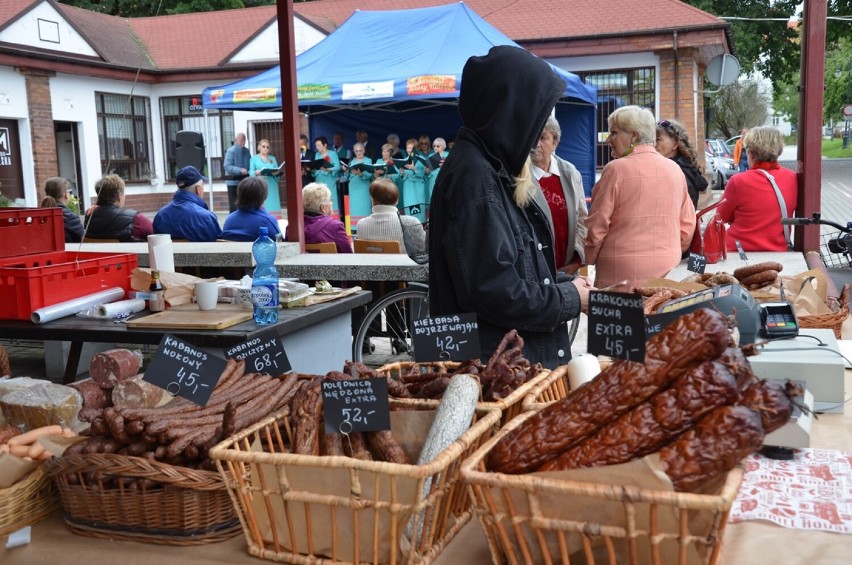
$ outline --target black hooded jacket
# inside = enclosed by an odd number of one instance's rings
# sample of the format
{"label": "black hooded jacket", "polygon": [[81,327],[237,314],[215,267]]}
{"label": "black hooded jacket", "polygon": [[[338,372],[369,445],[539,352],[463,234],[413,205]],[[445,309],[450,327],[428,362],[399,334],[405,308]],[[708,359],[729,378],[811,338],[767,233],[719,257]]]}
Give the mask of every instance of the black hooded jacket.
{"label": "black hooded jacket", "polygon": [[698,210],[698,205],[699,193],[705,190],[708,186],[708,182],[699,169],[684,157],[679,155],[672,159],[679,165],[685,176],[687,184],[688,193],[695,209]]}
{"label": "black hooded jacket", "polygon": [[506,332],[516,328],[525,340],[525,357],[551,369],[570,360],[570,345],[566,322],[579,314],[580,298],[572,283],[562,280],[558,284],[552,248],[553,238],[544,212],[533,202],[521,209],[514,201],[515,181],[538,140],[546,119],[567,86],[545,62],[520,48],[501,46],[492,48],[486,56],[469,58],[463,70],[459,108],[463,125],[437,179],[431,200],[429,236],[430,262],[429,267],[430,309],[432,316],[472,312],[477,313],[483,358],[489,358]]}

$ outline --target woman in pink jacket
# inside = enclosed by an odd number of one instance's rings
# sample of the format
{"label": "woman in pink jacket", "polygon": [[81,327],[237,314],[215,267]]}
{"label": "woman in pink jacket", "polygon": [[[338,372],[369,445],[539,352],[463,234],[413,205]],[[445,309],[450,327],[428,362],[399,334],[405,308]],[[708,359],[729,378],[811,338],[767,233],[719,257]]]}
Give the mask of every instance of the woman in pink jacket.
{"label": "woman in pink jacket", "polygon": [[679,262],[683,251],[689,246],[696,223],[695,210],[689,197],[685,177],[679,166],[655,151],[656,125],[654,116],[649,110],[636,106],[626,106],[617,109],[608,118],[610,130],[607,141],[614,159],[604,167],[601,178],[593,188],[590,210],[586,222],[588,232],[585,244],[586,262],[595,265],[595,287],[603,288],[628,279],[623,291],[632,286],[643,286],[650,277],[664,277]]}

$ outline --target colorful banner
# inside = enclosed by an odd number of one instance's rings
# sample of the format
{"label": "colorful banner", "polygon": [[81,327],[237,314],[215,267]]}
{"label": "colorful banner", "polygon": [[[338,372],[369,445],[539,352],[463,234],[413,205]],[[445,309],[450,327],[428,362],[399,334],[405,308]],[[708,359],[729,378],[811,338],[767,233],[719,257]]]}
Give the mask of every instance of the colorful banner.
{"label": "colorful banner", "polygon": [[383,98],[393,98],[394,93],[393,90],[394,80],[389,81],[365,83],[344,83],[342,86],[342,100],[348,100],[372,99]]}
{"label": "colorful banner", "polygon": [[254,88],[256,89],[235,90],[233,96],[233,103],[275,102],[277,99],[278,88]]}
{"label": "colorful banner", "polygon": [[418,95],[441,94],[454,94],[458,92],[456,77],[453,75],[420,75],[422,76],[410,77],[407,80],[407,94],[410,96]]}
{"label": "colorful banner", "polygon": [[300,100],[324,100],[331,99],[331,84],[321,84],[313,83],[309,84],[298,85],[297,90],[297,98]]}

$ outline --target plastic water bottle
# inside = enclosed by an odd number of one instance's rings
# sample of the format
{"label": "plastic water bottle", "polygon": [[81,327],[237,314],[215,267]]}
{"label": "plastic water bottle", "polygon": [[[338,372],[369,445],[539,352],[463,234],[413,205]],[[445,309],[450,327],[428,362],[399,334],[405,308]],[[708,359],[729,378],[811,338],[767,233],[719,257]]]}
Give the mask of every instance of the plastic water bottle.
{"label": "plastic water bottle", "polygon": [[261,325],[272,324],[279,322],[279,306],[278,273],[274,264],[276,255],[276,243],[268,237],[268,229],[260,226],[260,234],[257,240],[253,243],[252,251],[256,264],[253,274],[252,283],[252,299],[255,324]]}

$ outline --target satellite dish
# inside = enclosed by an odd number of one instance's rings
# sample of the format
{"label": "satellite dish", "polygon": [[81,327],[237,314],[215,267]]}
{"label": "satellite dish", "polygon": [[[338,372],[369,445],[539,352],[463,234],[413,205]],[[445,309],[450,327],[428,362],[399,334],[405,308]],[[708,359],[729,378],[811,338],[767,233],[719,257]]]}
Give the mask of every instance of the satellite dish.
{"label": "satellite dish", "polygon": [[726,86],[735,82],[739,76],[740,72],[740,64],[735,56],[728,54],[723,54],[715,57],[709,62],[706,71],[707,79],[713,84],[719,86]]}

